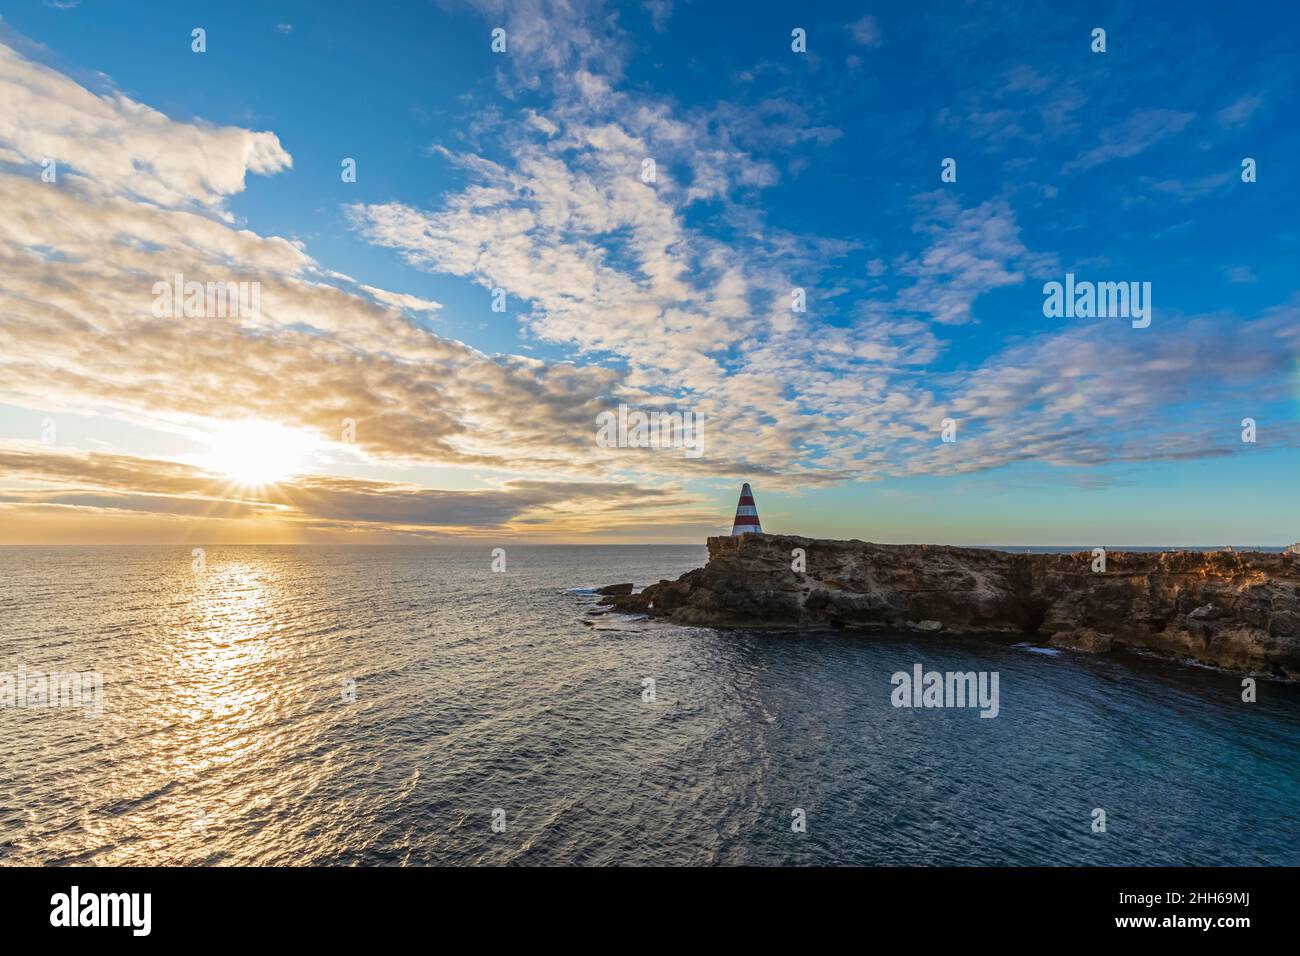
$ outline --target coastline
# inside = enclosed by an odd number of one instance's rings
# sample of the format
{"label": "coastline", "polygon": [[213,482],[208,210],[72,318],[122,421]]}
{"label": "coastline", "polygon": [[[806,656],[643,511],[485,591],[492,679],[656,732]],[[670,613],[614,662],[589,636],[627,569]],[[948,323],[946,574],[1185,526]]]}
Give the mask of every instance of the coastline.
{"label": "coastline", "polygon": [[619,613],[640,613],[679,624],[727,628],[847,627],[866,630],[892,629],[1038,642],[1049,646],[1099,654],[1124,649],[1241,672],[1290,680],[1300,679],[1300,555],[1284,552],[1234,551],[1110,551],[1099,564],[1096,553],[1023,553],[939,545],[887,545],[786,535],[744,535],[708,538],[708,563],[673,580],[663,580],[637,591],[630,583],[601,588],[602,604]]}

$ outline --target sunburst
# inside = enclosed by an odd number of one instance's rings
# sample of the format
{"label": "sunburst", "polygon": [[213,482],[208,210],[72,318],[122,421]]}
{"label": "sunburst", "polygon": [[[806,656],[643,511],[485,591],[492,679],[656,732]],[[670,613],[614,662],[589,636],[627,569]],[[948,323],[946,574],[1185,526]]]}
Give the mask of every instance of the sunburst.
{"label": "sunburst", "polygon": [[304,432],[271,422],[249,420],[224,424],[209,437],[209,449],[201,461],[205,466],[226,476],[237,488],[256,489],[278,484],[305,470],[310,454],[318,441]]}

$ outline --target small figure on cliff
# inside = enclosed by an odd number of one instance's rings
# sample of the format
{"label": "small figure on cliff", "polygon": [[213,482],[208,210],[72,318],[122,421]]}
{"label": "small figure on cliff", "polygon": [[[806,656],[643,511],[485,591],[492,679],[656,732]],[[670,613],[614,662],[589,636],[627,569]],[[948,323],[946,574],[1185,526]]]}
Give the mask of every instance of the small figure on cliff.
{"label": "small figure on cliff", "polygon": [[744,483],[741,492],[734,520],[731,536],[735,536],[747,533],[763,534],[749,483]]}

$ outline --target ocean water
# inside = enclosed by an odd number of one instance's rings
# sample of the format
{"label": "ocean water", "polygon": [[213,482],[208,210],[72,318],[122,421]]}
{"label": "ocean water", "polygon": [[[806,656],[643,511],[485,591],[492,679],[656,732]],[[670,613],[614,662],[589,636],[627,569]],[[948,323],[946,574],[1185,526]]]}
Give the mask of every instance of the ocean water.
{"label": "ocean water", "polygon": [[[193,570],[189,548],[0,548],[0,672],[97,671],[103,674],[102,710],[0,708],[0,864],[872,864],[1300,864],[1300,687],[1261,681],[1257,703],[1241,702],[1239,675],[1137,657],[1093,657],[975,641],[900,634],[716,632],[619,617],[588,617],[594,598],[570,590],[624,581],[648,584],[701,565],[705,550],[694,547],[509,547],[505,573],[494,573],[484,548],[209,547],[203,574]],[[928,669],[999,672],[1000,713],[983,720],[974,709],[895,709],[889,675],[918,663]],[[1106,833],[1092,833],[1094,807],[1106,811]],[[646,678],[654,680],[655,703],[643,701]],[[492,829],[497,809],[504,811],[504,833]],[[807,832],[791,831],[799,809]]]}

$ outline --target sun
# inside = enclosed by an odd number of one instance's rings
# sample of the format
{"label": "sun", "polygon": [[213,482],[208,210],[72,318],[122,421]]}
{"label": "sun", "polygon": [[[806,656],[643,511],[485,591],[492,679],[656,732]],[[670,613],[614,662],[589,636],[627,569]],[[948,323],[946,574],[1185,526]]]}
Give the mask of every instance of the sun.
{"label": "sun", "polygon": [[225,475],[236,485],[248,488],[257,488],[282,482],[303,471],[315,441],[303,432],[274,423],[261,421],[242,421],[224,424],[209,437],[209,451],[203,457],[206,466]]}

